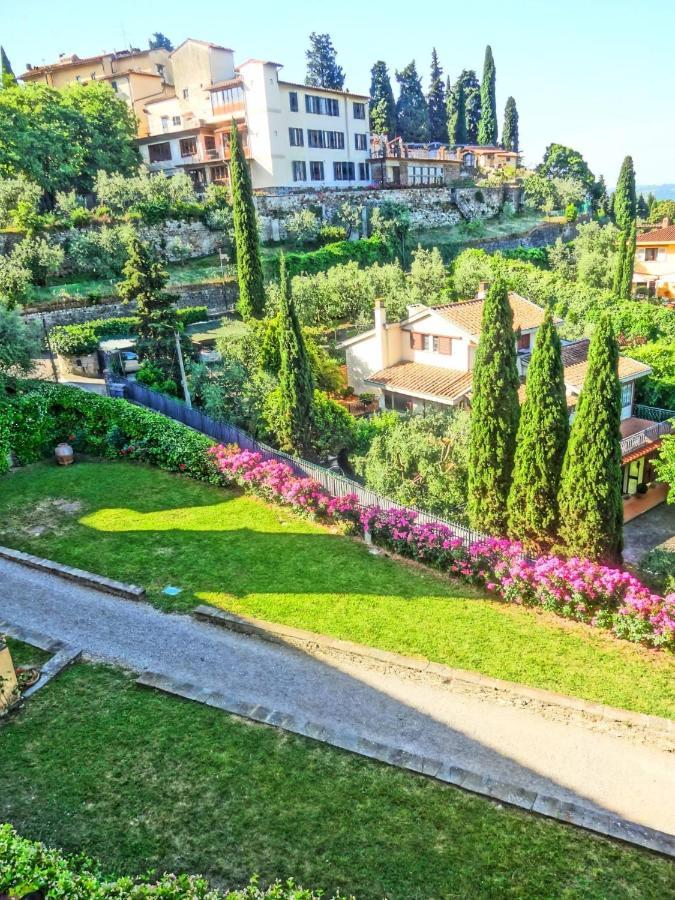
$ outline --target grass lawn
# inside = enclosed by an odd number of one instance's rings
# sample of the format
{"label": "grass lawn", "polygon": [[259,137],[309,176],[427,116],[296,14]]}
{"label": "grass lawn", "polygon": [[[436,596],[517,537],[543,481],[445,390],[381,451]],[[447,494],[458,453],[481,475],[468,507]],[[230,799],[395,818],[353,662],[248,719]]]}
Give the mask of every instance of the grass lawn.
{"label": "grass lawn", "polygon": [[5,641],[9,649],[15,667],[20,666],[41,666],[51,657],[50,653],[41,650],[25,643],[16,640],[12,638],[6,637]]}
{"label": "grass lawn", "polygon": [[531,210],[526,210],[516,216],[510,217],[499,216],[483,221],[484,230],[478,235],[470,235],[461,225],[431,229],[422,229],[411,232],[409,243],[411,247],[416,247],[418,243],[425,247],[437,246],[442,250],[444,246],[449,245],[455,248],[459,245],[466,245],[474,246],[478,241],[520,235],[526,233],[544,221],[541,213]]}
{"label": "grass lawn", "polygon": [[[256,499],[129,462],[79,463],[67,469],[41,463],[4,478],[0,492],[0,543],[147,587],[149,599],[161,608],[187,611],[202,601],[238,613],[282,623],[503,678],[646,713],[667,716],[675,714],[674,659],[612,638],[599,631],[534,610],[512,607],[487,598],[476,589],[388,558],[371,556],[364,544]],[[167,584],[182,587],[184,591],[173,599],[160,593]],[[36,536],[35,525],[45,529]]]}
{"label": "grass lawn", "polygon": [[217,710],[135,687],[128,674],[110,668],[78,664],[67,670],[0,728],[0,821],[10,821],[22,834],[74,853],[82,851],[101,860],[105,868],[124,874],[156,869],[204,873],[216,883],[234,887],[257,872],[265,882],[290,875],[307,886],[355,894],[360,900],[430,898],[664,898],[675,891],[675,868],[665,860],[550,821],[515,811],[432,781],[269,728],[247,724]]}

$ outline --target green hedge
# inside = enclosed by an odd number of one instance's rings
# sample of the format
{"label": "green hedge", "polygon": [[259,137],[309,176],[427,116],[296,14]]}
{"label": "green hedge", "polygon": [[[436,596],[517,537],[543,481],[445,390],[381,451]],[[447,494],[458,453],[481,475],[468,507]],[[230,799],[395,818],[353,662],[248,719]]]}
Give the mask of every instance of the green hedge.
{"label": "green hedge", "polygon": [[0,894],[18,898],[26,897],[63,898],[70,900],[105,900],[111,898],[134,900],[240,900],[318,900],[318,894],[296,887],[292,881],[283,883],[278,882],[266,889],[260,887],[255,879],[244,890],[224,891],[210,889],[205,879],[197,876],[165,874],[152,884],[144,878],[121,877],[105,875],[94,861],[80,857],[71,859],[39,842],[20,837],[9,824],[0,825]]}
{"label": "green hedge", "polygon": [[109,458],[127,458],[145,461],[168,471],[185,473],[200,480],[219,482],[219,478],[205,451],[214,442],[209,438],[159,414],[125,401],[89,393],[77,388],[45,382],[15,381],[7,384],[7,394],[0,399],[0,445],[9,445],[19,464],[26,465],[52,455],[56,444],[65,440],[72,444],[76,451]]}
{"label": "green hedge", "polygon": [[[287,272],[291,276],[302,274],[314,274],[325,271],[336,265],[354,261],[363,267],[392,260],[393,254],[389,245],[379,237],[374,236],[370,238],[353,241],[344,241],[328,244],[316,250],[307,252],[292,252],[285,255]],[[278,278],[279,257],[277,256],[266,261],[266,276]]]}
{"label": "green hedge", "polygon": [[[51,345],[55,352],[65,356],[79,356],[94,352],[102,340],[127,336],[134,333],[139,323],[138,316],[127,316],[96,319],[82,323],[56,326],[51,329],[50,336]],[[209,314],[205,305],[176,309],[179,322],[184,326],[205,320]]]}

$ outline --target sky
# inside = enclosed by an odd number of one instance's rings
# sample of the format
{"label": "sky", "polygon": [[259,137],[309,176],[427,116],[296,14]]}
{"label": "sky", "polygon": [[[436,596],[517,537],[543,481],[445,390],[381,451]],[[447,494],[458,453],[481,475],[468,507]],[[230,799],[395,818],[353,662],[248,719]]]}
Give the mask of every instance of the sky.
{"label": "sky", "polygon": [[303,81],[308,35],[313,31],[330,33],[347,77],[345,86],[355,92],[369,92],[371,65],[380,58],[387,62],[396,92],[394,73],[414,58],[427,90],[432,45],[436,47],[443,68],[453,81],[463,68],[475,68],[480,79],[486,43],[492,45],[497,71],[497,98],[500,126],[507,97],[513,94],[519,111],[521,144],[527,166],[539,163],[549,142],[563,143],[581,151],[596,176],[603,174],[611,187],[615,184],[623,156],[632,154],[639,184],[675,183],[675,84],[668,61],[669,43],[675,33],[675,2],[661,3],[654,18],[654,5],[643,0],[565,0],[564,4],[543,0],[461,2],[449,0],[419,6],[400,0],[378,3],[348,0],[333,3],[263,0],[236,5],[218,0],[143,2],[136,0],[84,3],[79,0],[0,0],[0,39],[18,75],[30,61],[33,65],[55,61],[59,53],[87,56],[106,50],[146,46],[150,34],[160,30],[177,45],[188,36],[233,47],[238,63],[253,56],[283,63],[282,78]]}

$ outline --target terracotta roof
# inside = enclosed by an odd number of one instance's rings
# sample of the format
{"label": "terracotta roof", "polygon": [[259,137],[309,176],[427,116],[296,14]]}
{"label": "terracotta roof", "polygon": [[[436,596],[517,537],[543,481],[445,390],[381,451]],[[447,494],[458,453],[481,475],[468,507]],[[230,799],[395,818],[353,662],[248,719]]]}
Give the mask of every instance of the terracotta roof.
{"label": "terracotta roof", "polygon": [[472,382],[472,373],[414,362],[401,362],[380,371],[368,377],[366,381],[384,387],[409,393],[453,400],[460,398],[469,392]]}
{"label": "terracotta roof", "polygon": [[[431,307],[430,309],[475,337],[479,336],[482,322],[484,299],[477,299],[470,301],[450,304],[439,307]],[[509,292],[509,299],[514,319],[514,330],[527,330],[539,327],[543,323],[545,310],[523,297],[513,292]]]}
{"label": "terracotta roof", "polygon": [[330,89],[312,85],[308,85],[279,79],[279,84],[301,89],[310,93],[318,91],[323,93],[343,95],[348,98],[351,97],[368,100],[370,99],[369,95],[355,93],[345,89]]}
{"label": "terracotta roof", "polygon": [[642,234],[637,237],[637,244],[668,243],[675,242],[675,225],[660,227]]}
{"label": "terracotta roof", "polygon": [[[565,384],[570,385],[579,390],[582,388],[588,365],[587,356],[582,359],[578,359],[571,364],[566,364],[563,354],[564,370],[564,378]],[[620,380],[624,380],[649,374],[652,370],[649,366],[643,363],[625,356],[619,356],[618,365],[618,375]],[[586,344],[586,350],[587,352],[588,342],[578,342]]]}
{"label": "terracotta roof", "polygon": [[648,455],[660,447],[661,443],[660,439],[657,440],[640,448],[630,452],[622,456],[622,464],[626,464]]}

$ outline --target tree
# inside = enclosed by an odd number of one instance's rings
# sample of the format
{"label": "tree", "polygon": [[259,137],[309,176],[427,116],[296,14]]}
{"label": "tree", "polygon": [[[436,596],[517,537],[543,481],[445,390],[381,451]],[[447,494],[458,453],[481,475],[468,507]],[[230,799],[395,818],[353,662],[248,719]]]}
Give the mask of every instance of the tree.
{"label": "tree", "polygon": [[504,115],[504,122],[502,136],[502,142],[504,149],[516,152],[519,150],[519,117],[515,101],[513,97],[509,97],[506,103]]}
{"label": "tree", "polygon": [[635,175],[632,157],[626,156],[622,164],[615,192],[613,209],[615,223],[620,229],[628,234],[636,217],[637,207],[635,181]]}
{"label": "tree", "polygon": [[527,370],[526,393],[518,429],[512,483],[508,500],[509,534],[512,538],[523,541],[527,547],[548,549],[554,542],[558,525],[558,495],[561,469],[568,438],[569,424],[560,339],[549,311],[537,334],[533,353]]}
{"label": "tree", "polygon": [[546,149],[542,163],[536,169],[537,173],[550,178],[572,178],[582,182],[587,191],[591,191],[595,183],[595,179],[587,164],[579,152],[560,144],[552,143]]}
{"label": "tree", "polygon": [[668,218],[671,223],[675,223],[675,200],[665,200],[657,201],[652,193],[653,202],[649,206],[649,219],[651,223],[660,224],[664,218]]}
{"label": "tree", "polygon": [[36,326],[27,326],[16,311],[9,310],[0,305],[0,389],[3,376],[13,376],[29,374],[33,367],[33,360],[40,356],[40,343]]}
{"label": "tree", "polygon": [[463,70],[455,83],[452,91],[448,91],[447,100],[448,135],[450,144],[476,144],[481,105],[480,94],[480,86],[474,70]]}
{"label": "tree", "polygon": [[155,32],[149,40],[149,50],[164,49],[171,52],[174,48],[170,39],[160,32]]}
{"label": "tree", "polygon": [[233,119],[230,136],[230,179],[231,187],[235,246],[236,250],[239,291],[238,309],[243,318],[260,317],[264,314],[265,295],[262,268],[259,251],[259,239],[250,172],[241,144],[236,124]]}
{"label": "tree", "polygon": [[496,100],[496,70],[490,44],[486,47],[481,88],[481,114],[478,132],[478,143],[482,145],[495,145],[498,137],[498,130]]}
{"label": "tree", "polygon": [[429,140],[444,143],[447,139],[447,114],[445,88],[442,76],[443,71],[438,61],[436,49],[434,47],[432,53],[430,86],[427,99],[428,105],[429,127]]}
{"label": "tree", "polygon": [[310,36],[310,49],[306,50],[307,68],[305,84],[309,86],[321,87],[331,89],[340,90],[344,87],[345,75],[343,70],[337,63],[337,55],[329,34],[312,32]]}
{"label": "tree", "polygon": [[396,78],[400,86],[399,97],[396,104],[397,126],[397,132],[406,142],[426,142],[429,137],[429,123],[427,102],[422,89],[421,80],[418,75],[414,60],[401,71],[396,71]]}
{"label": "tree", "polygon": [[284,449],[289,449],[302,454],[307,453],[311,445],[311,435],[313,423],[313,409],[314,379],[301,327],[297,315],[285,264],[285,256],[280,254],[280,271],[279,346],[280,358],[279,381],[280,432],[278,436]]}
{"label": "tree", "polygon": [[371,69],[370,106],[370,120],[372,132],[376,134],[384,134],[390,139],[394,137],[396,132],[396,104],[386,63],[380,60],[375,63]]}
{"label": "tree", "polygon": [[623,266],[619,296],[625,299],[629,299],[632,295],[632,286],[635,256],[636,254],[636,240],[637,236],[635,220],[629,231],[625,246],[625,251],[623,261]]}
{"label": "tree", "polygon": [[593,208],[597,211],[600,216],[605,216],[609,215],[610,207],[610,203],[605,180],[603,175],[600,175],[593,189]]}
{"label": "tree", "polygon": [[17,80],[12,68],[10,61],[3,47],[0,44],[0,90],[4,87],[11,87],[16,86]]}
{"label": "tree", "polygon": [[468,512],[472,527],[494,536],[505,535],[507,528],[507,504],[511,483],[519,416],[518,390],[519,386],[512,310],[509,302],[507,284],[499,273],[488,291],[484,302],[481,331],[473,371],[468,492]]}
{"label": "tree", "polygon": [[451,142],[461,145],[467,143],[468,139],[467,117],[466,106],[466,100],[464,87],[461,83],[458,88],[457,103],[457,109],[453,128],[454,132],[451,136]]}
{"label": "tree", "polygon": [[621,558],[623,517],[621,489],[621,458],[620,439],[621,389],[617,373],[618,348],[608,316],[603,314],[594,332],[588,354],[588,366],[578,403],[563,464],[559,497],[560,521],[559,534],[567,553],[609,563],[619,562]]}
{"label": "tree", "polygon": [[643,221],[648,219],[649,215],[649,207],[647,201],[642,193],[638,196],[636,208],[637,216]]}

